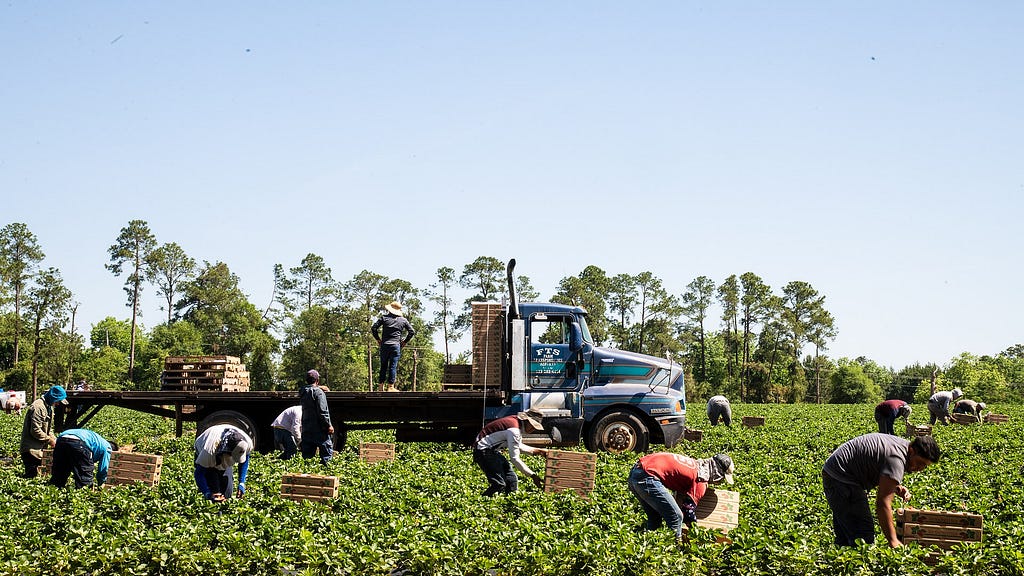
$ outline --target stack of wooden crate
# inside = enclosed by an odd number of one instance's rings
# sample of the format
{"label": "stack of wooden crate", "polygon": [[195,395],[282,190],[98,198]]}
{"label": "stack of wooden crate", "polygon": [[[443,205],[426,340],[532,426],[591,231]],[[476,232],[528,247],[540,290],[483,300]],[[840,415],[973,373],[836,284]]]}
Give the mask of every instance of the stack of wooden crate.
{"label": "stack of wooden crate", "polygon": [[52,467],[52,459],[53,449],[43,449],[42,463],[37,469],[37,473],[40,475],[49,475]]}
{"label": "stack of wooden crate", "polygon": [[740,496],[738,492],[716,489],[708,487],[704,495],[698,503],[696,509],[697,525],[705,528],[716,529],[726,532],[738,526]]}
{"label": "stack of wooden crate", "polygon": [[916,425],[908,423],[906,427],[906,436],[911,438],[917,436],[927,436],[931,435],[932,431],[932,425]]}
{"label": "stack of wooden crate", "polygon": [[557,492],[565,490],[573,490],[581,496],[588,497],[595,487],[596,464],[597,457],[595,453],[554,450],[547,450],[544,480],[544,492]]}
{"label": "stack of wooden crate", "polygon": [[107,485],[120,485],[136,483],[141,483],[151,487],[159,483],[162,464],[162,455],[116,451],[112,453],[108,472]]}
{"label": "stack of wooden crate", "polygon": [[395,443],[389,443],[361,442],[359,446],[359,457],[361,461],[369,463],[384,461],[391,461],[395,460]]}
{"label": "stack of wooden crate", "polygon": [[761,416],[743,416],[742,421],[743,425],[747,427],[756,427],[763,426],[765,422],[765,417]]}
{"label": "stack of wooden crate", "polygon": [[329,476],[291,473],[282,475],[280,497],[292,500],[309,500],[321,502],[336,498],[340,479],[336,476]]}
{"label": "stack of wooden crate", "polygon": [[[983,539],[983,515],[963,512],[953,512],[905,508],[897,510],[895,515],[897,531],[897,535],[904,543],[915,542],[922,546],[935,546],[947,550],[957,544],[966,543],[980,543]],[[929,559],[937,561],[937,556],[932,555]]]}
{"label": "stack of wooden crate", "polygon": [[250,383],[249,373],[238,357],[230,356],[170,356],[165,359],[165,368],[161,378],[163,390],[209,390],[232,391],[248,391]]}
{"label": "stack of wooden crate", "polygon": [[473,324],[472,333],[472,380],[474,388],[481,388],[496,389],[501,385],[501,373],[503,325],[504,310],[501,304],[490,302],[472,302],[472,320]]}
{"label": "stack of wooden crate", "polygon": [[984,420],[985,423],[991,423],[995,424],[1000,423],[1007,423],[1009,420],[1009,416],[1005,414],[1000,414],[990,413],[985,415]]}

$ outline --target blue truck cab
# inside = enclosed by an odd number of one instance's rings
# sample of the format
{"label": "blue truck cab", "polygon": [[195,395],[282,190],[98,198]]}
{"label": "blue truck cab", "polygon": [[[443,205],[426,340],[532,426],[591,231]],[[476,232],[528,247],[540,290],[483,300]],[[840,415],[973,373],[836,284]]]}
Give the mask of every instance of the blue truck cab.
{"label": "blue truck cab", "polygon": [[489,417],[498,417],[521,410],[533,409],[543,414],[544,433],[526,438],[533,445],[574,446],[582,439],[588,451],[645,452],[652,443],[673,447],[684,436],[686,411],[684,377],[681,365],[666,359],[609,348],[596,346],[587,326],[587,312],[581,307],[550,303],[517,303],[513,302],[505,310],[503,382],[509,398],[508,405],[493,410]]}

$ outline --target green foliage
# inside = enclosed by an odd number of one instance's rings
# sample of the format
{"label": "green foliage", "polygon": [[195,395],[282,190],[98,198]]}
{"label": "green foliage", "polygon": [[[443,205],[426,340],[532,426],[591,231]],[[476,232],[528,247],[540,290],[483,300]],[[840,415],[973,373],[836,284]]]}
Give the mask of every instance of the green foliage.
{"label": "green foliage", "polygon": [[831,395],[830,402],[838,404],[878,403],[882,398],[881,388],[867,375],[859,364],[841,364],[830,379],[831,389]]}
{"label": "green foliage", "polygon": [[[299,459],[283,462],[270,455],[253,454],[246,498],[215,506],[200,499],[192,478],[192,429],[174,439],[173,421],[107,407],[95,420],[95,431],[143,452],[164,454],[163,470],[158,487],[116,487],[100,490],[62,490],[18,477],[20,464],[0,463],[0,490],[13,495],[0,510],[0,575],[123,574],[182,576],[190,574],[351,574],[640,575],[682,574],[813,575],[901,574],[1017,575],[1024,571],[1024,492],[1018,476],[1024,453],[1012,448],[1024,430],[1024,406],[998,405],[992,408],[1011,415],[1010,424],[937,427],[935,435],[945,454],[939,464],[905,478],[915,507],[978,512],[985,516],[985,542],[964,546],[940,558],[936,570],[923,563],[928,550],[915,545],[890,550],[876,527],[874,543],[840,549],[832,546],[831,522],[820,484],[821,465],[839,443],[874,429],[871,405],[734,405],[734,417],[765,415],[765,427],[706,428],[703,440],[673,449],[702,458],[723,450],[732,454],[737,466],[735,490],[741,493],[740,526],[730,533],[731,543],[715,543],[712,531],[696,528],[688,542],[678,544],[667,529],[638,533],[644,515],[625,483],[635,455],[598,454],[596,489],[588,500],[569,492],[541,493],[524,482],[513,497],[480,498],[485,481],[467,449],[445,444],[400,444],[395,462],[360,463],[353,447],[339,452],[328,467]],[[278,496],[284,472],[327,473],[341,477],[339,496],[327,504],[287,501]],[[20,419],[0,414],[0,457],[16,457]],[[349,441],[394,441],[387,432],[353,432]],[[530,467],[543,472],[543,459],[525,456]],[[694,409],[690,418],[703,418],[703,410]]]}
{"label": "green foliage", "polygon": [[128,364],[128,354],[111,346],[103,346],[98,348],[89,348],[83,351],[75,368],[75,377],[84,378],[96,389],[109,389],[114,390],[127,388],[128,383],[126,379]]}

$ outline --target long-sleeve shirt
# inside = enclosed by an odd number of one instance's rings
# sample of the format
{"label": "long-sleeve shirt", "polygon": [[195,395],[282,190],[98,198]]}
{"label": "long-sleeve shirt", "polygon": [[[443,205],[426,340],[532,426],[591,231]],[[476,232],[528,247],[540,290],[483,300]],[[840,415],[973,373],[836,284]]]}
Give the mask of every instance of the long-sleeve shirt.
{"label": "long-sleeve shirt", "polygon": [[940,391],[931,396],[928,402],[935,405],[944,411],[948,412],[949,406],[953,399],[953,395],[951,391]]}
{"label": "long-sleeve shirt", "polygon": [[92,462],[96,463],[96,485],[102,485],[105,481],[108,474],[108,468],[111,456],[112,447],[108,441],[98,434],[88,429],[70,429],[61,433],[58,437],[71,436],[77,438],[92,452]]}
{"label": "long-sleeve shirt", "polygon": [[233,426],[225,424],[210,426],[196,438],[194,449],[196,454],[194,476],[198,488],[205,497],[210,498],[211,490],[207,483],[204,469],[214,469],[225,471],[230,477],[234,466],[234,458],[222,458],[218,460],[217,454],[224,431],[229,430],[241,436],[242,440],[239,444],[244,446],[244,461],[239,464],[238,477],[238,485],[245,485],[249,464],[248,455],[252,448],[252,440],[245,432]]}
{"label": "long-sleeve shirt", "polygon": [[876,406],[875,412],[889,418],[895,419],[898,415],[899,410],[908,404],[905,401],[897,399],[889,399],[891,400],[886,400],[880,403]]}
{"label": "long-sleeve shirt", "polygon": [[647,455],[639,459],[639,465],[646,473],[659,479],[666,488],[675,492],[686,494],[691,498],[694,504],[698,503],[705,493],[707,488],[707,482],[698,480],[699,466],[699,460],[684,455],[664,452]]}
{"label": "long-sleeve shirt", "polygon": [[[404,344],[411,340],[416,333],[409,321],[404,317],[391,314],[385,314],[378,319],[371,327],[371,331],[375,339],[384,345],[397,344]],[[403,339],[403,332],[408,333]]]}
{"label": "long-sleeve shirt", "polygon": [[42,458],[44,449],[49,447],[56,438],[53,433],[53,407],[40,397],[33,402],[27,410],[23,424],[20,448],[21,453],[27,452],[36,458]]}
{"label": "long-sleeve shirt", "polygon": [[289,431],[293,437],[297,440],[301,439],[301,428],[302,406],[298,405],[287,408],[281,412],[272,423],[272,428],[278,428]]}
{"label": "long-sleeve shirt", "polygon": [[329,409],[324,391],[315,384],[306,384],[299,390],[301,413],[301,437],[316,443],[323,442],[328,436],[328,431],[332,424]]}
{"label": "long-sleeve shirt", "polygon": [[477,437],[474,447],[480,450],[497,450],[507,446],[509,454],[509,459],[516,469],[528,476],[536,475],[520,458],[520,452],[527,453],[535,453],[536,449],[523,443],[519,420],[516,415],[510,415],[493,421],[484,426]]}

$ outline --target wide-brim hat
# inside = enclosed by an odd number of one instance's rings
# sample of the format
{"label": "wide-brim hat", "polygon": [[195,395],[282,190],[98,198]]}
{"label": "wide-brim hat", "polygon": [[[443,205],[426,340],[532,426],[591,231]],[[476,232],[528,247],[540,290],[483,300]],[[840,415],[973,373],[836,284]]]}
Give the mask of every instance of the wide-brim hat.
{"label": "wide-brim hat", "polygon": [[397,316],[402,316],[403,314],[402,307],[400,303],[396,301],[393,301],[385,306],[385,310],[390,313]]}
{"label": "wide-brim hat", "polygon": [[527,422],[536,430],[543,430],[542,420],[543,414],[538,411],[532,409],[527,411],[519,412],[517,416],[520,420]]}

